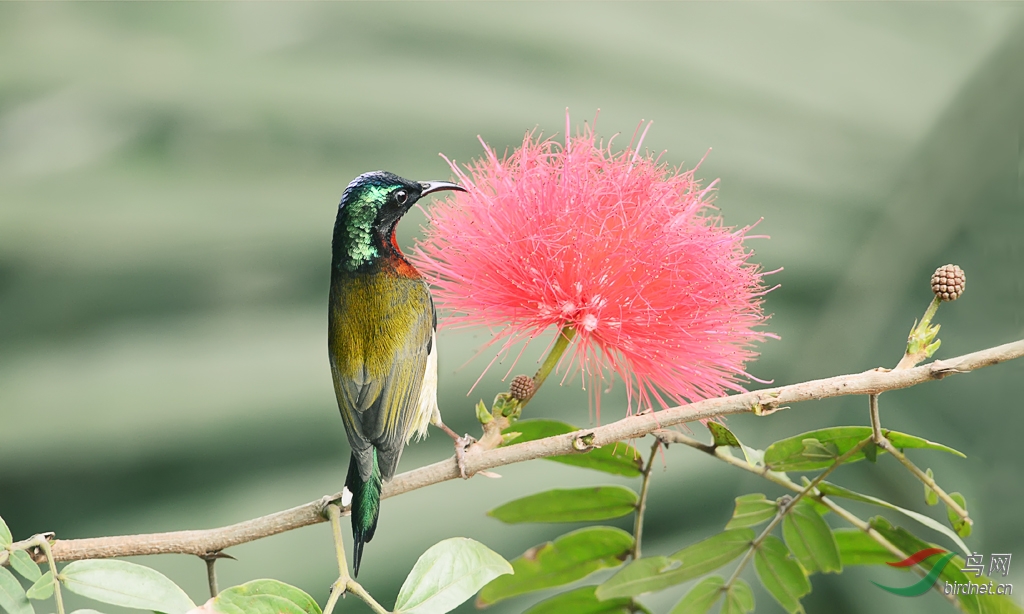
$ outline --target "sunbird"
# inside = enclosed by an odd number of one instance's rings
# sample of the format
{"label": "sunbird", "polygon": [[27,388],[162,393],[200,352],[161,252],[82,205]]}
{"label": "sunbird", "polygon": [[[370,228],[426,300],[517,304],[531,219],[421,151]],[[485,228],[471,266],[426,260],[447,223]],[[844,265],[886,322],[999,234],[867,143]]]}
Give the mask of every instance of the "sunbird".
{"label": "sunbird", "polygon": [[405,258],[396,241],[396,226],[403,215],[423,196],[445,190],[467,191],[457,184],[443,181],[412,182],[384,170],[361,174],[347,186],[340,201],[333,234],[328,326],[328,350],[336,397],[352,451],[345,486],[351,492],[354,574],[358,574],[364,544],[372,539],[377,525],[382,485],[393,477],[405,444],[414,436],[424,437],[431,422],[454,438],[458,451],[461,438],[442,423],[437,401],[437,373],[436,314],[429,288],[419,272]]}

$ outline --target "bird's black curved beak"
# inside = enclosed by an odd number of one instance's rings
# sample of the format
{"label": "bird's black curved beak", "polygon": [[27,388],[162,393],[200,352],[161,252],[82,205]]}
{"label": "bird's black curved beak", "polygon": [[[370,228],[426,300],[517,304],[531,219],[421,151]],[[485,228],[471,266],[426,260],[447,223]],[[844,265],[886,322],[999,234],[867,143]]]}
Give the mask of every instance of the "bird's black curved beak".
{"label": "bird's black curved beak", "polygon": [[463,187],[454,183],[443,181],[428,181],[426,182],[420,182],[421,190],[420,197],[425,196],[431,193],[448,190],[460,191],[464,192],[468,191]]}

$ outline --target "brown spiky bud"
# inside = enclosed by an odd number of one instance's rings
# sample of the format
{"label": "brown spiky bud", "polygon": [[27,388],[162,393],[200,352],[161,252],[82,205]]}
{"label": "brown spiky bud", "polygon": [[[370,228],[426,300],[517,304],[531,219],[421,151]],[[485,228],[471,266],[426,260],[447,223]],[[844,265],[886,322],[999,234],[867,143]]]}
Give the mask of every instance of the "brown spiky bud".
{"label": "brown spiky bud", "polygon": [[953,264],[947,264],[937,269],[933,274],[931,278],[931,287],[933,292],[940,300],[947,301],[953,301],[960,297],[963,293],[965,288],[966,280],[964,271],[958,266]]}
{"label": "brown spiky bud", "polygon": [[533,378],[526,375],[518,375],[512,380],[509,391],[511,396],[516,399],[522,401],[529,399],[535,391],[535,384]]}

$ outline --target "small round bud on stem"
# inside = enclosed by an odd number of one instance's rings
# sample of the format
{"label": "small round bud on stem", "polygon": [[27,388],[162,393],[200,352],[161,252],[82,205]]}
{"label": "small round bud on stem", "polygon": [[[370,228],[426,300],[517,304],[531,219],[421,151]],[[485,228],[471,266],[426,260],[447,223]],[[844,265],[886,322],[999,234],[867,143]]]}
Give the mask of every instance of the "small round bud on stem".
{"label": "small round bud on stem", "polygon": [[509,392],[512,397],[518,400],[523,401],[529,399],[533,394],[535,390],[535,384],[532,377],[525,375],[517,375],[512,381],[510,387]]}
{"label": "small round bud on stem", "polygon": [[964,271],[958,266],[953,264],[947,264],[937,269],[933,274],[931,278],[931,288],[936,297],[943,301],[953,301],[960,297],[963,293],[965,288],[966,280]]}

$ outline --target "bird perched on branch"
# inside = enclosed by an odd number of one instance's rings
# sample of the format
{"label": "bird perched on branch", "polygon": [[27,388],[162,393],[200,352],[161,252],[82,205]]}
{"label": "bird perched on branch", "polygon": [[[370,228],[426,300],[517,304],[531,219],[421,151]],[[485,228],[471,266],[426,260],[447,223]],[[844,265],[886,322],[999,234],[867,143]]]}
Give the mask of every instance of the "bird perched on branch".
{"label": "bird perched on branch", "polygon": [[341,199],[333,232],[328,349],[336,396],[352,451],[345,487],[352,493],[351,513],[354,545],[354,574],[358,574],[364,544],[372,539],[377,525],[382,485],[393,477],[404,447],[413,435],[424,436],[431,422],[455,438],[458,453],[467,442],[442,423],[436,398],[437,384],[436,313],[427,284],[400,251],[395,234],[398,221],[422,196],[445,190],[466,191],[459,185],[442,181],[420,182],[410,181],[383,170],[360,175],[348,185]]}

